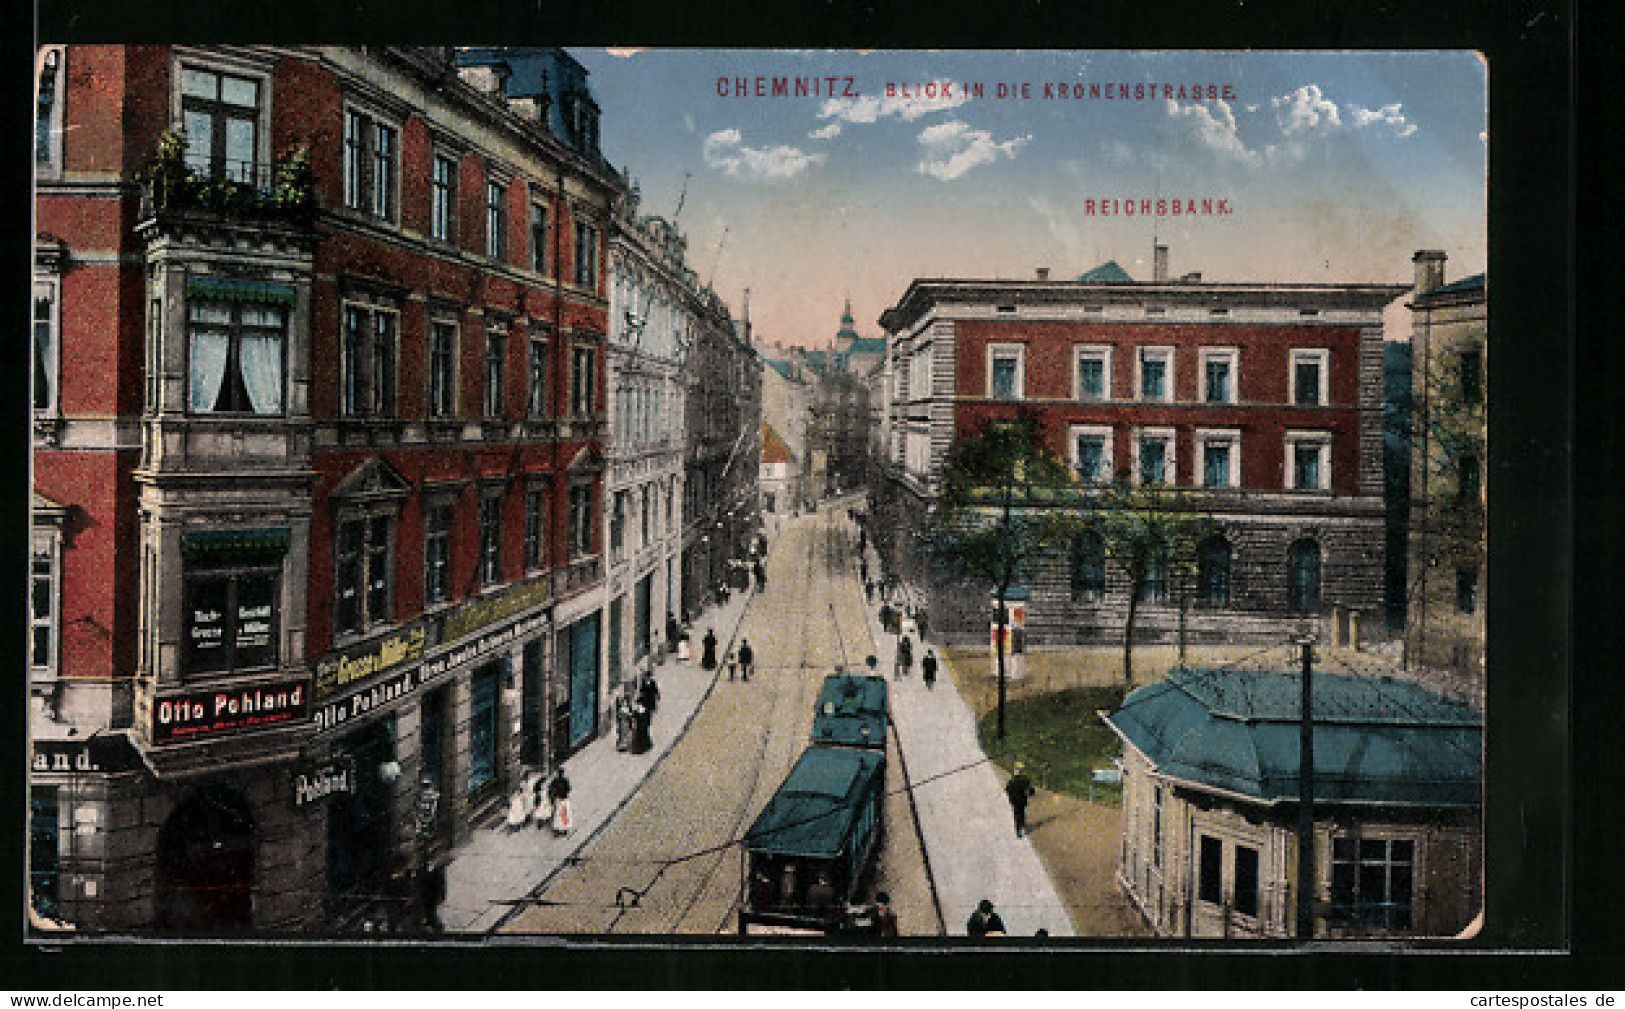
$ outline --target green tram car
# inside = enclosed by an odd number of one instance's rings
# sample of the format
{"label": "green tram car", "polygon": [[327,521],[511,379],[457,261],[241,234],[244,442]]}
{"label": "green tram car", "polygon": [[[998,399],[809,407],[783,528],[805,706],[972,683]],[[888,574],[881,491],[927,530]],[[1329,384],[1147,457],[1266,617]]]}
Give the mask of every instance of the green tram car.
{"label": "green tram car", "polygon": [[832,934],[852,927],[849,904],[860,894],[882,838],[886,758],[884,750],[813,745],[804,752],[745,837],[746,846],[744,899],[739,917],[740,934]]}
{"label": "green tram car", "polygon": [[888,701],[888,685],[884,679],[876,676],[837,673],[826,677],[819,693],[811,730],[811,740],[816,745],[833,745],[885,750],[889,726]]}

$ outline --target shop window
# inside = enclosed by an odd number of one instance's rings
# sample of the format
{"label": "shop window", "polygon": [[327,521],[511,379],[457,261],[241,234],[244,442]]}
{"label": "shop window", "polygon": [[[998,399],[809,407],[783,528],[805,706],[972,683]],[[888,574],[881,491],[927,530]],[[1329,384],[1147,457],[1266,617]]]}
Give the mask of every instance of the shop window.
{"label": "shop window", "polygon": [[392,222],[396,215],[396,190],[398,175],[398,148],[396,128],[366,112],[351,108],[345,111],[344,168],[344,200],[347,207]]}
{"label": "shop window", "polygon": [[1203,542],[1198,551],[1198,602],[1208,606],[1226,606],[1230,603],[1231,557],[1231,547],[1223,537],[1215,536]]}
{"label": "shop window", "polygon": [[252,185],[266,185],[269,180],[258,167],[261,85],[257,80],[223,72],[210,68],[187,65],[181,68],[181,104],[186,143],[185,159],[189,167],[200,176],[215,180],[229,180]]}
{"label": "shop window", "polygon": [[1289,607],[1296,612],[1319,610],[1321,603],[1321,553],[1319,545],[1311,540],[1299,540],[1290,547],[1288,555],[1289,583]]}
{"label": "shop window", "polygon": [[437,502],[426,507],[425,516],[425,602],[430,605],[447,602],[450,598],[451,588],[451,529],[453,506],[448,502]]}
{"label": "shop window", "polygon": [[471,680],[471,710],[469,732],[469,769],[468,792],[471,796],[481,793],[495,783],[498,768],[497,751],[499,708],[498,700],[502,666],[500,662],[486,665],[476,670]]}
{"label": "shop window", "polygon": [[182,538],[183,580],[183,669],[190,675],[245,671],[276,666],[278,655],[282,564],[288,541],[286,529],[194,533]]}
{"label": "shop window", "polygon": [[428,398],[429,416],[433,418],[450,418],[456,416],[457,388],[456,374],[457,370],[458,328],[454,322],[443,320],[434,320],[429,326],[429,381]]}
{"label": "shop window", "polygon": [[1329,916],[1347,925],[1373,931],[1410,930],[1413,926],[1414,870],[1414,842],[1410,840],[1349,837],[1335,837],[1333,841]]}
{"label": "shop window", "polygon": [[647,657],[651,651],[652,617],[652,574],[645,576],[636,583],[634,594],[634,622],[633,633],[635,656],[640,660]]}
{"label": "shop window", "polygon": [[337,524],[335,539],[335,587],[334,630],[339,635],[360,633],[390,619],[392,594],[391,555],[394,519],[393,514],[372,514],[343,519]]}
{"label": "shop window", "polygon": [[1197,895],[1200,901],[1217,905],[1222,903],[1222,842],[1217,838],[1200,834],[1199,841]]}
{"label": "shop window", "polygon": [[29,791],[29,870],[31,907],[39,914],[49,918],[61,918],[60,857],[60,810],[58,789],[53,786],[34,786]]}
{"label": "shop window", "polygon": [[391,851],[390,824],[393,795],[383,768],[397,761],[395,716],[389,715],[367,724],[344,738],[340,746],[355,763],[354,791],[335,795],[328,819],[328,882],[336,893],[381,893]]}
{"label": "shop window", "polygon": [[433,238],[447,242],[455,242],[455,232],[457,193],[457,163],[452,157],[442,154],[436,154],[433,163],[431,189],[431,234]]}
{"label": "shop window", "polygon": [[344,312],[341,370],[343,414],[350,417],[390,418],[395,415],[396,355],[398,315],[395,311],[355,304],[346,304]]}
{"label": "shop window", "polygon": [[445,761],[448,688],[443,686],[432,691],[424,696],[420,714],[421,720],[420,742],[421,756],[421,778],[432,788],[443,795],[445,791]]}
{"label": "shop window", "polygon": [[286,306],[248,301],[193,301],[188,302],[189,372],[189,409],[195,413],[235,413],[271,415],[283,413],[286,333]]}

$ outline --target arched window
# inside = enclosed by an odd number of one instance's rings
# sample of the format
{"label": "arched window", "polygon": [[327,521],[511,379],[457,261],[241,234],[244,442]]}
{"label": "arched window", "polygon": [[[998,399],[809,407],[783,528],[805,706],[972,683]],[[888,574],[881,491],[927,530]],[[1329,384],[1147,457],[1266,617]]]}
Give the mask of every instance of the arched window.
{"label": "arched window", "polygon": [[1198,600],[1200,604],[1211,606],[1226,606],[1230,603],[1231,549],[1227,541],[1222,536],[1216,535],[1204,541],[1199,549],[1198,562]]}
{"label": "arched window", "polygon": [[1085,530],[1073,540],[1071,564],[1071,591],[1074,599],[1097,600],[1103,595],[1105,586],[1104,551],[1103,542],[1099,534],[1091,530]]}
{"label": "arched window", "polygon": [[61,78],[62,48],[51,48],[44,51],[40,59],[36,97],[35,162],[37,166],[53,167],[59,164],[60,156],[61,122]]}
{"label": "arched window", "polygon": [[1299,611],[1317,610],[1321,604],[1321,553],[1319,545],[1312,540],[1303,539],[1294,543],[1289,550],[1288,560],[1289,574],[1289,604],[1291,609]]}

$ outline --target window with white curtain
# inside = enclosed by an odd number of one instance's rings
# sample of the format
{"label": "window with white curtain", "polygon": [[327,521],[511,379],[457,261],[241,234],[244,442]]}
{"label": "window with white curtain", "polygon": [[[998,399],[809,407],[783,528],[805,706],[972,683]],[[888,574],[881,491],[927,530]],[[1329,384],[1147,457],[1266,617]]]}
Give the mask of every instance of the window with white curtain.
{"label": "window with white curtain", "polygon": [[286,309],[281,305],[241,301],[194,301],[188,304],[189,372],[189,409],[195,413],[244,413],[270,415],[283,413],[286,330]]}

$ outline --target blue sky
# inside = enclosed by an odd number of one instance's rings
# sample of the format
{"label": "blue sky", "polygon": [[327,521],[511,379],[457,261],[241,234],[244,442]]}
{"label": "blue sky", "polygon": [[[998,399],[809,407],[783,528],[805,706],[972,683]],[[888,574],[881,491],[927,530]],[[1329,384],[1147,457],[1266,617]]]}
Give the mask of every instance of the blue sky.
{"label": "blue sky", "polygon": [[[1409,282],[1411,254],[1418,248],[1444,248],[1449,279],[1480,271],[1485,259],[1486,72],[1473,53],[1207,53],[1203,52],[632,50],[573,49],[602,108],[602,150],[639,183],[645,212],[674,216],[689,239],[690,262],[737,310],[747,287],[759,338],[820,346],[835,332],[843,300],[850,296],[860,333],[879,335],[876,317],[917,277],[1031,277],[1039,266],[1066,278],[1113,258],[1138,279],[1149,279],[1153,232],[1171,247],[1171,270],[1226,281]],[[1234,99],[1044,99],[1044,83],[1230,85]],[[733,79],[762,77],[838,77],[861,97],[735,97]],[[1100,213],[1098,200],[1160,197],[1228,200],[1229,215],[1144,217]],[[886,84],[952,83],[949,98],[886,98]],[[998,98],[999,86],[1029,85],[1032,97]],[[984,97],[966,97],[964,85],[978,82]]]}

